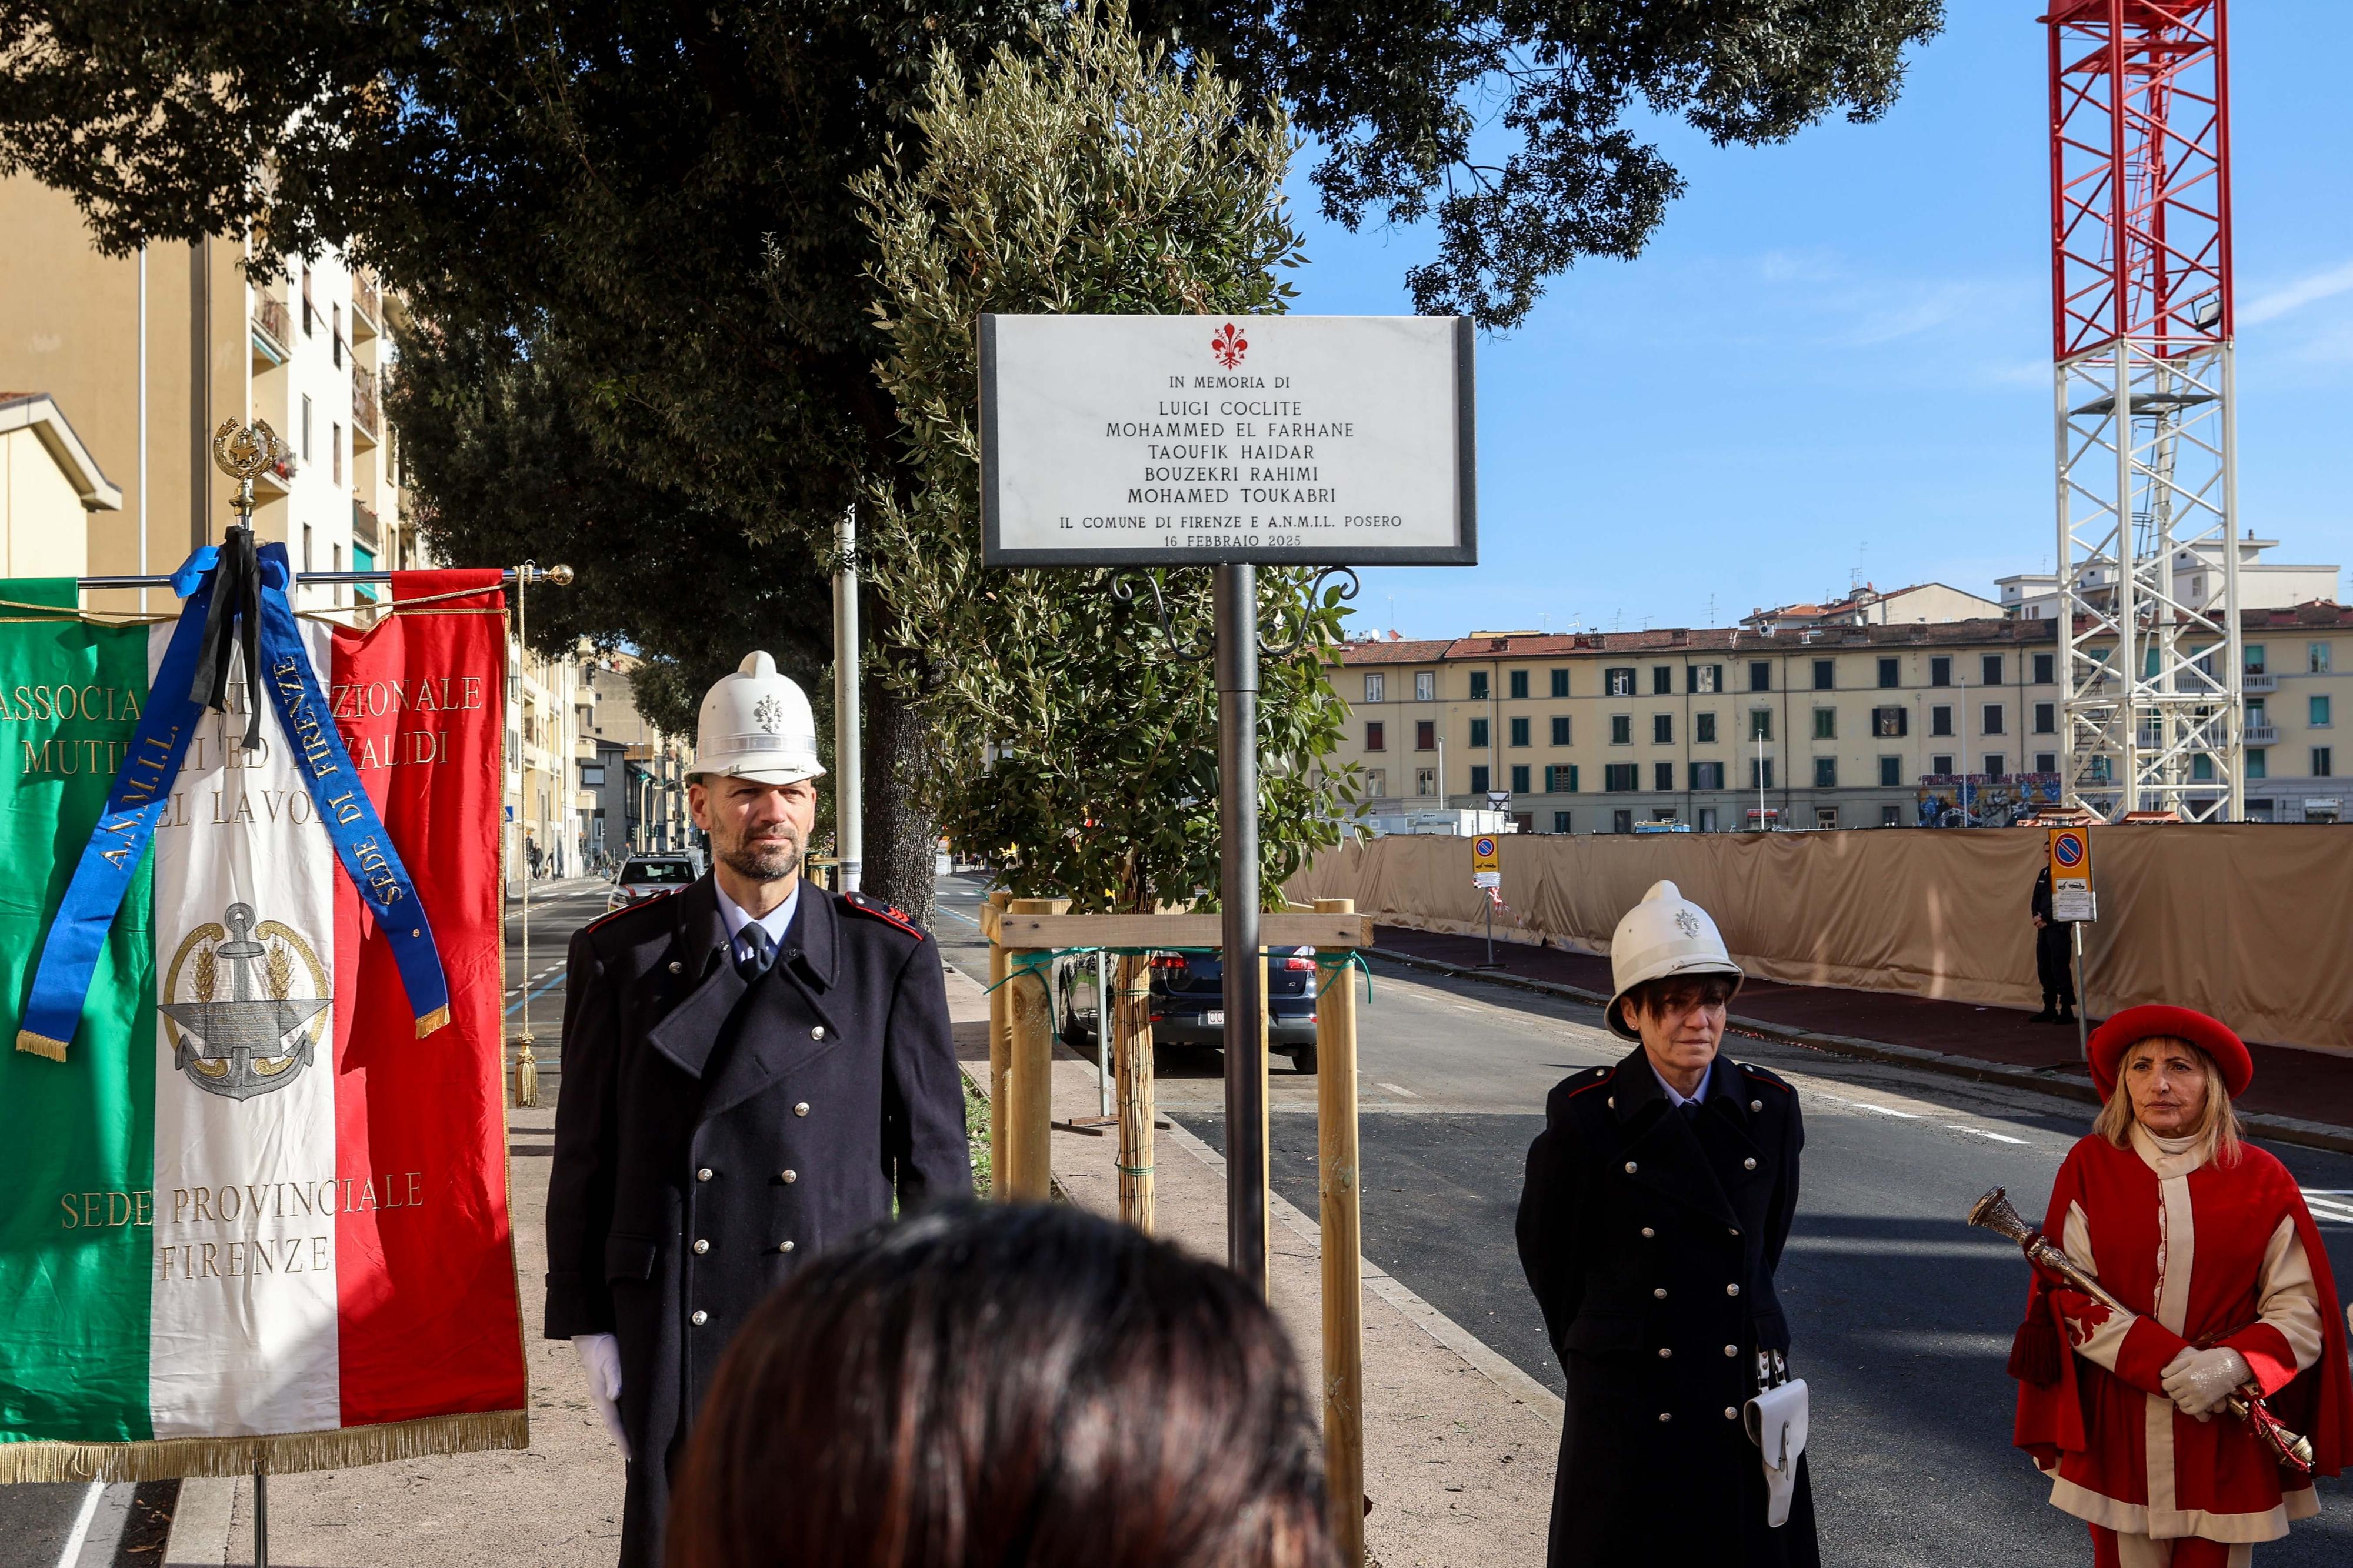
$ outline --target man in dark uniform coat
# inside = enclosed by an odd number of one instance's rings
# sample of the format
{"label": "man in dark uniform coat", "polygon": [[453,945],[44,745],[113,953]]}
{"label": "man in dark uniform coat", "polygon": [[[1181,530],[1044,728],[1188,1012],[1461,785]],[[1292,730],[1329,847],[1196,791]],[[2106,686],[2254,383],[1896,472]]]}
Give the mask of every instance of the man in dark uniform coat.
{"label": "man in dark uniform coat", "polygon": [[1816,1565],[1819,1562],[1810,1489],[1801,1456],[1788,1521],[1769,1527],[1762,1456],[1745,1432],[1742,1407],[1758,1392],[1757,1351],[1788,1352],[1790,1338],[1772,1282],[1796,1207],[1803,1131],[1795,1092],[1774,1074],[1717,1057],[1726,1003],[1741,979],[1706,913],[1662,881],[1620,922],[1611,946],[1616,993],[1606,1016],[1612,1031],[1642,1044],[1613,1067],[1595,1068],[1566,1079],[1548,1097],[1546,1129],[1532,1144],[1516,1227],[1521,1258],[1567,1383],[1547,1562],[1554,1568],[1618,1568],[1630,1563]]}
{"label": "man in dark uniform coat", "polygon": [[815,812],[816,742],[805,696],[758,653],[705,698],[690,806],[714,847],[713,870],[676,894],[630,906],[582,929],[571,942],[554,1160],[548,1203],[547,1337],[575,1341],[596,1399],[628,1458],[621,1563],[639,1568],[659,1564],[670,1482],[718,1361],[744,1317],[811,1255],[929,1200],[970,1194],[961,1082],[951,1041],[940,955],[931,937],[887,905],[806,885],[797,875]]}
{"label": "man in dark uniform coat", "polygon": [[2074,1024],[2076,999],[2072,968],[2073,950],[2072,922],[2053,919],[2051,873],[2047,865],[2039,872],[2031,899],[2031,912],[2036,931],[2036,964],[2043,1003],[2042,1011],[2034,1017],[2036,1022]]}

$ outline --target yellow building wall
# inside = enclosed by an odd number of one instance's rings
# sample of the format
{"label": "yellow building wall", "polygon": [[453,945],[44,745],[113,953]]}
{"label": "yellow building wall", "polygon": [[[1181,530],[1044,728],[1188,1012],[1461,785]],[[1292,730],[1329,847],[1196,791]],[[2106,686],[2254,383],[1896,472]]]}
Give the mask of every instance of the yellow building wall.
{"label": "yellow building wall", "polygon": [[0,434],[0,577],[79,576],[88,571],[88,538],[92,516],[111,516],[85,512],[79,492],[34,430],[27,428]]}

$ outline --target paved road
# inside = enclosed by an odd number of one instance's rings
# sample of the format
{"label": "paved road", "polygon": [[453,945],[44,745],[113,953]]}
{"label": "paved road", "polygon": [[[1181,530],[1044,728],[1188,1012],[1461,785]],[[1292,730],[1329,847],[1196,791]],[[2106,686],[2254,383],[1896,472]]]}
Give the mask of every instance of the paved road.
{"label": "paved road", "polygon": [[[1800,1212],[1778,1283],[1793,1323],[1797,1368],[1815,1391],[1812,1455],[1827,1562],[1890,1567],[2088,1561],[2082,1527],[2046,1505],[2047,1487],[2008,1443],[2014,1386],[2001,1370],[2021,1303],[2025,1269],[2010,1244],[1965,1226],[1959,1215],[1989,1186],[2006,1184],[2029,1214],[2041,1212],[2060,1160],[2085,1125],[2084,1107],[2047,1098],[1741,1038],[1729,1048],[1797,1081],[1809,1131]],[[1623,1055],[1594,1009],[1486,984],[1376,964],[1371,1005],[1359,1012],[1366,1252],[1416,1291],[1556,1392],[1564,1385],[1517,1265],[1511,1231],[1525,1154],[1546,1089],[1566,1074]],[[1276,1187],[1310,1215],[1316,1211],[1313,1079],[1276,1067],[1270,1082]],[[1216,1052],[1163,1053],[1160,1103],[1188,1128],[1222,1148],[1222,1096]],[[2353,1158],[2270,1144],[2311,1192],[2339,1194],[2323,1227],[2337,1278],[2353,1279]],[[2324,1514],[2256,1558],[2272,1568],[2353,1563],[2353,1487],[2324,1482]],[[986,952],[969,921],[974,889],[961,882],[943,897],[942,935],[952,963],[985,973]]]}

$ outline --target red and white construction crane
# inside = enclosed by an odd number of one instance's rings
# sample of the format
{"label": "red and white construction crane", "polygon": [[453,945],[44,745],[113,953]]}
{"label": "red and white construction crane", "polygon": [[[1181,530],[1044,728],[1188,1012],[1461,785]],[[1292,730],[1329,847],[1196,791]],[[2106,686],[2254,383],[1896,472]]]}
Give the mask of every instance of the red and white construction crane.
{"label": "red and white construction crane", "polygon": [[2233,324],[2225,0],[2062,0],[2049,14],[2057,528],[2061,770],[2069,799],[2113,819],[2128,811],[2170,809],[2185,819],[2239,820],[2243,815],[2244,751],[2232,383]]}

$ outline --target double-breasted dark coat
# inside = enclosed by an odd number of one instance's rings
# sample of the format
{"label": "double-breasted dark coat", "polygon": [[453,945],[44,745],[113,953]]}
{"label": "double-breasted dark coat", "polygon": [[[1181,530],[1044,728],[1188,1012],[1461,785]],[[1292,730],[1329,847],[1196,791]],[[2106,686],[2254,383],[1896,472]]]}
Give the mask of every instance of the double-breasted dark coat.
{"label": "double-breasted dark coat", "polygon": [[962,1095],[936,943],[888,906],[804,885],[773,968],[747,984],[733,963],[712,876],[675,894],[614,913],[576,932],[570,946],[555,1145],[548,1205],[547,1337],[614,1333],[622,1363],[621,1414],[630,1449],[621,1562],[658,1565],[671,1474],[722,1353],[749,1311],[808,1258],[890,1217],[894,1194],[902,1211],[971,1191]]}
{"label": "double-breasted dark coat", "polygon": [[1801,1464],[1792,1515],[1781,1528],[1767,1528],[1760,1453],[1745,1435],[1741,1409],[1757,1390],[1756,1351],[1788,1349],[1789,1334],[1772,1280],[1796,1209],[1803,1133],[1795,1091],[1770,1072],[1716,1058],[1700,1109],[1689,1118],[1672,1104],[1640,1047],[1615,1066],[1581,1071],[1557,1085],[1547,1100],[1546,1130],[1532,1143],[1516,1227],[1521,1258],[1567,1379],[1566,1415],[1555,1489],[1547,1563],[1554,1568],[1616,1568],[1639,1562],[1811,1566],[1819,1563],[1810,1496]]}

